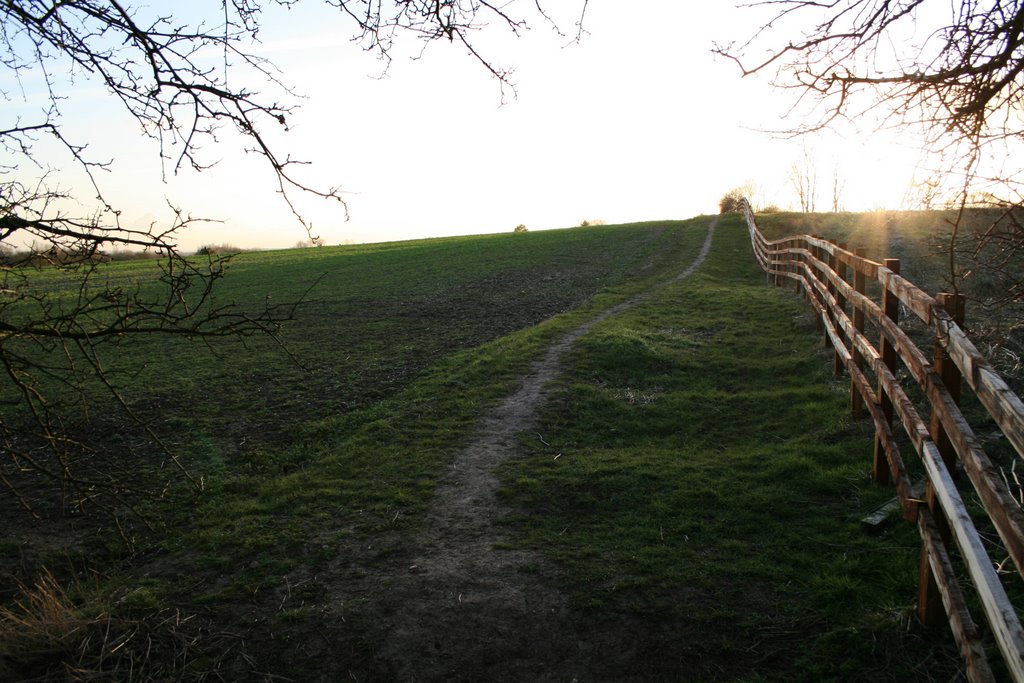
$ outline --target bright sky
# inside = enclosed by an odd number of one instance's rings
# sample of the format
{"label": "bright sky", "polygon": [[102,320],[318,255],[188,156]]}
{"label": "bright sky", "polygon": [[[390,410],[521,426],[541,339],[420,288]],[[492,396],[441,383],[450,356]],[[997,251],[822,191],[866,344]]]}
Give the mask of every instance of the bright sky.
{"label": "bright sky", "polygon": [[[737,66],[711,54],[713,42],[743,41],[759,26],[761,14],[723,2],[649,0],[635,5],[597,0],[589,2],[582,42],[569,44],[535,16],[531,31],[515,40],[504,31],[484,32],[476,47],[496,63],[515,68],[516,97],[502,98],[497,82],[458,45],[434,43],[419,60],[413,43],[399,51],[385,78],[378,78],[383,66],[348,40],[353,26],[321,2],[308,0],[293,9],[266,11],[258,51],[281,67],[283,80],[305,96],[287,134],[273,137],[293,157],[311,162],[304,177],[321,187],[340,186],[346,193],[350,219],[335,204],[305,199],[301,207],[327,245],[509,231],[522,222],[531,230],[572,226],[584,219],[618,222],[684,218],[717,211],[717,201],[727,190],[750,181],[756,184],[755,202],[797,206],[787,174],[806,151],[814,158],[820,187],[819,210],[831,209],[831,174],[840,167],[844,209],[897,208],[904,200],[914,174],[915,152],[890,139],[833,136],[795,141],[775,139],[761,131],[793,125],[782,117],[790,101],[761,80],[741,79]],[[183,248],[225,242],[244,247],[289,247],[306,236],[275,192],[273,178],[257,156],[242,154],[240,143],[228,135],[208,154],[221,163],[200,175],[187,171],[163,184],[154,146],[137,134],[137,123],[116,110],[98,87],[81,85],[65,108],[75,113],[67,134],[88,140],[95,155],[115,158],[114,171],[101,178],[128,225],[168,219],[167,201],[196,216],[219,219],[219,223],[192,227],[179,238]],[[576,2],[558,0],[564,31],[572,32]]]}

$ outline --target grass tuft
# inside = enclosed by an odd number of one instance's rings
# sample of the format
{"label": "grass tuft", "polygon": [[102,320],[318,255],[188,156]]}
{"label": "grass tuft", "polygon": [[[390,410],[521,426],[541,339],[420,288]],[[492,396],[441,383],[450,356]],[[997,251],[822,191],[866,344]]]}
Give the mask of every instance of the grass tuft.
{"label": "grass tuft", "polygon": [[218,668],[218,659],[205,656],[206,649],[216,652],[223,644],[179,611],[163,607],[155,594],[146,587],[129,590],[116,600],[76,586],[66,590],[50,571],[43,569],[31,585],[19,584],[18,595],[9,606],[0,606],[0,681],[50,680],[71,681],[103,681],[203,680]]}

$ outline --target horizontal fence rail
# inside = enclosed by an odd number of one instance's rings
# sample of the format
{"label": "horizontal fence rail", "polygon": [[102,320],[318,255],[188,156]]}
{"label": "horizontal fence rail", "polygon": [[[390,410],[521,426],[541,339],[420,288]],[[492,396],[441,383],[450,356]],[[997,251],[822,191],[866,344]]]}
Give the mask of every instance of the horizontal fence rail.
{"label": "horizontal fence rail", "polygon": [[[967,385],[1020,457],[1024,457],[1024,405],[963,332],[963,297],[943,293],[934,298],[900,275],[900,260],[870,261],[861,250],[851,252],[843,246],[807,234],[769,242],[759,230],[750,204],[744,200],[742,204],[755,256],[768,278],[777,285],[793,283],[816,311],[818,327],[834,354],[834,372],[850,376],[852,409],[855,415],[868,414],[875,425],[874,479],[881,483],[894,483],[904,518],[917,524],[922,539],[918,616],[929,626],[947,619],[964,659],[967,676],[972,681],[994,680],[978,626],[973,620],[950,553],[954,545],[1011,679],[1024,682],[1024,630],[956,482],[959,464],[981,502],[987,522],[996,530],[1019,575],[1024,576],[1024,516],[999,468],[994,465],[959,408],[963,383]],[[924,468],[927,486],[922,500],[915,495],[893,426],[897,418]],[[935,339],[930,358],[900,326],[900,315],[905,312],[920,321]],[[897,377],[905,373],[925,399],[916,404]],[[867,294],[871,283],[880,292],[877,301]],[[877,333],[877,345],[867,336],[868,325]],[[926,404],[931,414],[923,416],[917,405]]]}

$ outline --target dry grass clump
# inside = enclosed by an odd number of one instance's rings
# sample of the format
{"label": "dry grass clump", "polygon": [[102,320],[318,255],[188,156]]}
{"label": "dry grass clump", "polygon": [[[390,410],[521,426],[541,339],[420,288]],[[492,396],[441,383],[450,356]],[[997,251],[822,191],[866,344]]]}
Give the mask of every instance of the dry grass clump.
{"label": "dry grass clump", "polygon": [[[122,618],[111,615],[111,605],[90,603],[79,606],[48,570],[43,571],[32,586],[20,585],[19,596],[12,605],[0,607],[0,680],[63,681],[77,682],[103,680],[134,681],[169,680],[202,680],[209,674],[187,666],[187,662],[195,660],[201,632],[176,610],[151,610],[139,617]],[[114,607],[130,613],[132,600],[130,592],[114,603]]]}

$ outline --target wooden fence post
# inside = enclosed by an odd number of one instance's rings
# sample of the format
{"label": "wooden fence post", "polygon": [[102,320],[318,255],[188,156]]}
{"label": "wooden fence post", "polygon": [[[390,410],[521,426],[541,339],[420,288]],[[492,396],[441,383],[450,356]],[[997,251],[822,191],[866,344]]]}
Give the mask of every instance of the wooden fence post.
{"label": "wooden fence post", "polygon": [[[828,271],[835,272],[835,260],[834,253],[830,253],[827,249],[822,248],[822,258]],[[826,291],[829,296],[835,297],[836,290],[834,285],[828,277],[827,273],[823,271],[821,280],[825,285]],[[827,297],[823,294],[822,301],[825,313],[834,325],[835,319],[833,312],[826,302]],[[824,346],[827,348],[832,348],[831,338],[826,330],[823,330],[824,334]],[[834,247],[834,241],[828,240]]]}
{"label": "wooden fence post", "polygon": [[[808,268],[808,257],[801,253],[798,257],[798,272],[801,278],[807,277],[804,271]],[[805,302],[809,303],[809,293],[803,279],[798,281],[799,290],[803,297]],[[806,239],[801,239],[799,246],[802,249],[809,252],[811,248]]]}
{"label": "wooden fence post", "polygon": [[[783,272],[788,274],[794,272],[793,263],[793,254],[787,253],[782,256],[784,260]],[[780,287],[785,288],[792,282],[791,278],[785,276],[780,279]]]}
{"label": "wooden fence post", "polygon": [[[856,419],[864,416],[863,398],[851,379],[850,400],[851,412]],[[864,296],[866,292],[866,276],[860,266],[854,268],[854,290]],[[853,325],[858,332],[863,333],[865,329],[865,314],[862,307],[854,305],[853,310]],[[855,343],[853,349],[853,362],[859,370],[863,371],[865,359]],[[866,258],[866,248],[858,248],[854,251],[856,256],[862,258]]]}
{"label": "wooden fence post", "polygon": [[[889,484],[892,480],[890,469],[882,438],[876,433],[874,448],[873,477],[875,482],[882,484]],[[895,374],[898,355],[895,347],[882,331],[879,346],[880,355],[885,366]],[[882,306],[884,315],[895,324],[899,321],[899,298],[886,287],[883,292]],[[878,388],[878,396],[880,407],[888,424],[892,427],[893,419],[893,406],[891,398],[885,390],[885,385],[879,377]],[[895,274],[899,274],[900,268],[900,259],[884,259],[884,266]]]}
{"label": "wooden fence post", "polygon": [[[785,265],[775,265],[770,267],[773,269],[772,280],[773,283],[777,288],[783,284],[783,277],[781,274],[785,269]],[[778,253],[777,248],[773,246],[771,253],[773,259],[778,260],[784,259],[782,255]]]}
{"label": "wooden fence post", "polygon": [[[790,258],[791,271],[795,277],[792,283],[794,287],[794,290],[797,294],[801,294],[802,290],[799,278],[801,274],[802,270],[801,266],[802,262],[802,255],[798,254],[792,254]],[[802,242],[796,242],[791,246],[795,249],[798,249],[802,246]]]}
{"label": "wooden fence post", "polygon": [[[838,324],[838,320],[841,316],[846,314],[846,298],[842,295],[837,287],[833,285],[832,290],[837,302],[837,311],[834,317],[837,324],[837,328],[842,329]],[[846,264],[833,254],[831,260],[831,264],[836,274],[841,280],[846,281],[847,275],[847,268]],[[833,359],[833,368],[834,376],[838,378],[842,376],[845,370],[842,358],[837,349]],[[839,250],[846,250],[846,243],[833,243]]]}
{"label": "wooden fence post", "polygon": [[[825,326],[820,314],[815,317],[816,332],[824,334]],[[812,246],[811,251],[813,258],[819,263],[822,259],[822,250],[816,246]],[[810,269],[814,280],[821,280],[817,265],[812,264]],[[816,287],[812,284],[810,294],[812,296],[821,303],[822,299],[819,295]],[[820,239],[820,235],[812,234],[812,238],[816,239]],[[826,345],[828,339],[826,334]]]}
{"label": "wooden fence post", "polygon": [[[946,616],[940,593],[928,560],[927,548],[922,544],[919,572],[918,618],[927,627],[938,627],[946,624]],[[959,370],[937,338],[934,345],[933,366],[956,405],[960,405],[962,378]],[[942,423],[938,412],[933,407],[930,424],[930,436],[936,445],[951,476],[956,477],[956,451]],[[925,501],[931,512],[943,544],[949,544],[951,534],[948,521],[938,501],[932,484],[928,481],[925,497]],[[943,306],[957,324],[962,326],[965,318],[965,299],[962,295],[941,293],[936,296],[938,303]]]}

